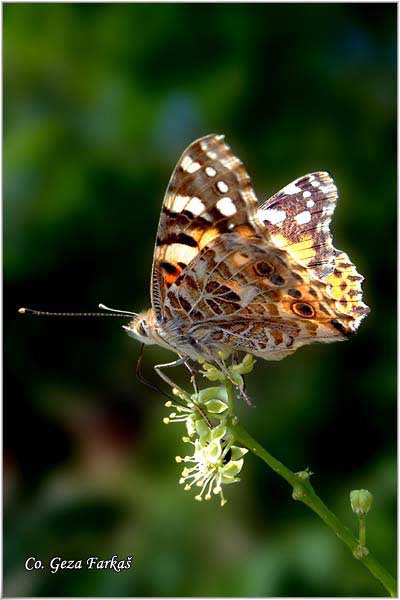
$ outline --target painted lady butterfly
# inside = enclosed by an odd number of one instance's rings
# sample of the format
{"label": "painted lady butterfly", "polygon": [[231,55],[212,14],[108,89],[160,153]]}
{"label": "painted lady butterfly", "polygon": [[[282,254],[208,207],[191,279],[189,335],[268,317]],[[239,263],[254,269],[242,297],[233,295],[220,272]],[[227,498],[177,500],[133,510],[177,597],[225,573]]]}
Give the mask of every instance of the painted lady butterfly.
{"label": "painted lady butterfly", "polygon": [[219,352],[235,353],[241,351],[269,360],[280,360],[310,342],[331,342],[344,340],[354,333],[369,309],[362,301],[362,279],[346,254],[334,248],[329,226],[337,200],[337,188],[327,172],[316,172],[300,178],[288,185],[260,206],[251,185],[249,177],[242,163],[225,143],[223,135],[208,135],[192,143],[182,155],[173,173],[164,198],[158,229],[152,271],[151,300],[152,308],[136,316],[125,330],[144,344],[157,344],[178,353],[180,359],[170,365],[203,358],[222,367]]}

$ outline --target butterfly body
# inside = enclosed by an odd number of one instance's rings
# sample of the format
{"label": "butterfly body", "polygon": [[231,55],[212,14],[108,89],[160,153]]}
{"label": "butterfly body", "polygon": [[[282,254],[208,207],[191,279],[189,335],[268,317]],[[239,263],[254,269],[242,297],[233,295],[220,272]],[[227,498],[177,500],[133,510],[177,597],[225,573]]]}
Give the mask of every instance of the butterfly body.
{"label": "butterfly body", "polygon": [[196,141],[187,148],[176,166],[165,195],[158,229],[153,264],[151,293],[152,309],[140,315],[125,328],[129,334],[145,343],[155,343],[172,350],[181,356],[196,359],[202,358],[218,363],[220,350],[228,353],[244,351],[269,360],[280,360],[302,346],[315,341],[328,342],[344,340],[355,331],[369,309],[362,301],[361,283],[363,279],[345,254],[334,248],[329,227],[330,220],[337,201],[337,190],[330,176],[324,172],[317,172],[301,178],[286,187],[260,206],[250,183],[250,179],[243,165],[224,142],[223,136],[210,135]]}

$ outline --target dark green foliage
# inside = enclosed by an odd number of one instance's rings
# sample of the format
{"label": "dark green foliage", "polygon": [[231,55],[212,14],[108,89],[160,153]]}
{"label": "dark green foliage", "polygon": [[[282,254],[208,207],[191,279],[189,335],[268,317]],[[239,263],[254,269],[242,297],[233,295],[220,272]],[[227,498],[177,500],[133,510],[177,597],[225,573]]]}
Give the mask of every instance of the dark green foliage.
{"label": "dark green foliage", "polygon": [[[18,305],[57,310],[94,310],[98,302],[136,311],[148,306],[151,256],[163,193],[180,152],[192,139],[211,132],[222,133],[247,166],[260,199],[267,197],[300,175],[318,169],[331,171],[341,194],[333,225],[336,245],[348,253],[365,278],[365,297],[372,310],[351,342],[306,348],[277,364],[259,362],[248,384],[257,408],[239,407],[244,426],[293,471],[311,467],[317,492],[350,527],[356,527],[348,499],[351,488],[368,488],[374,495],[374,507],[368,517],[368,543],[376,556],[394,573],[396,562],[395,497],[395,345],[396,167],[395,144],[396,64],[396,6],[392,4],[194,4],[9,4],[4,6],[4,83],[5,469],[5,594],[10,595],[167,596],[381,596],[384,590],[312,514],[291,500],[289,488],[253,456],[247,457],[240,484],[227,489],[228,504],[221,510],[217,502],[198,504],[177,485],[180,469],[173,457],[183,451],[179,427],[162,425],[162,399],[136,382],[134,372],[138,346],[122,332],[119,321],[46,320],[16,316]],[[24,572],[27,557],[104,557],[134,555],[132,570],[118,574],[108,571]],[[173,359],[167,352],[155,348],[144,355],[148,377],[153,363]],[[174,375],[182,383],[189,380],[183,371]]]}

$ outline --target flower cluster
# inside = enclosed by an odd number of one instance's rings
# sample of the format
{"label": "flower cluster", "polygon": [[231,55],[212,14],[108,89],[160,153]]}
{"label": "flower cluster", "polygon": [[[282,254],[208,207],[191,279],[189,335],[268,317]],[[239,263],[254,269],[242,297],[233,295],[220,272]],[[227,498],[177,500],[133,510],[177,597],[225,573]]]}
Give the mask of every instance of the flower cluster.
{"label": "flower cluster", "polygon": [[187,490],[194,488],[199,488],[198,494],[194,498],[199,501],[211,499],[213,495],[219,495],[222,507],[226,502],[222,486],[240,481],[238,477],[243,465],[243,457],[249,451],[245,448],[236,446],[232,428],[236,419],[232,411],[232,400],[229,396],[227,386],[227,379],[239,387],[243,387],[243,381],[241,376],[252,369],[255,360],[248,354],[241,363],[227,368],[228,376],[214,366],[203,362],[202,374],[211,381],[220,381],[221,385],[204,389],[188,397],[175,388],[174,393],[183,403],[168,401],[165,406],[173,409],[169,416],[163,419],[164,423],[184,423],[187,435],[181,439],[192,446],[192,454],[175,458],[178,463],[185,463],[179,482]]}

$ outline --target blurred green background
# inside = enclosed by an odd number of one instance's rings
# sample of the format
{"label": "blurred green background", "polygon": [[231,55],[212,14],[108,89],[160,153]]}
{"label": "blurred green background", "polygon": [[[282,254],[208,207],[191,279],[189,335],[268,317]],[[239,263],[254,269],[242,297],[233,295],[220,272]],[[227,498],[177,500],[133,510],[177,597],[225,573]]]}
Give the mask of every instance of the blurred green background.
{"label": "blurred green background", "polygon": [[[4,6],[4,242],[5,387],[4,556],[5,593],[10,596],[381,596],[385,591],[305,506],[292,502],[288,486],[253,456],[247,456],[240,484],[226,489],[229,502],[222,510],[217,502],[198,503],[177,484],[180,470],[173,457],[185,451],[179,426],[165,426],[163,400],[134,379],[138,345],[123,333],[120,320],[49,320],[15,316],[18,305],[59,310],[95,310],[98,302],[136,311],[148,306],[152,251],[163,194],[176,161],[188,142],[209,132],[222,133],[247,166],[260,199],[269,196],[294,179],[313,170],[330,170],[338,184],[340,199],[333,223],[336,246],[348,252],[365,277],[365,297],[372,310],[355,337],[345,344],[306,347],[278,364],[259,361],[248,387],[257,407],[237,406],[242,422],[255,437],[293,470],[312,468],[316,490],[354,532],[357,526],[348,501],[350,489],[365,487],[374,492],[375,504],[368,518],[368,546],[393,574],[396,567],[396,365],[396,145],[396,4],[146,4],[9,4]],[[108,571],[25,572],[26,558],[109,556],[134,556],[133,568],[118,574]],[[150,365],[174,358],[166,351],[153,348],[145,356],[145,373],[155,381]],[[188,377],[183,370],[173,376],[184,385]]]}

